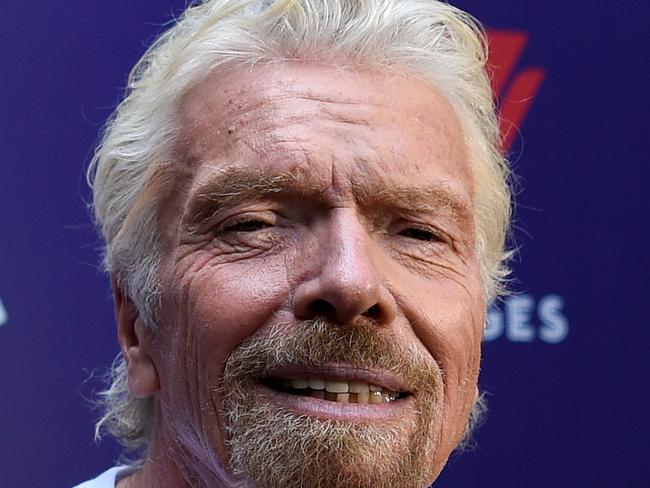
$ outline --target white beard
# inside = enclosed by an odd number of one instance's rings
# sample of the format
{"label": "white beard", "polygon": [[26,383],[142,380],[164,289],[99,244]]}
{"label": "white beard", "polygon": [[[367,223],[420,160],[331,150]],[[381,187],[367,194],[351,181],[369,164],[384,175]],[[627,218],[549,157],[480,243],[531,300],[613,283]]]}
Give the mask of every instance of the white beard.
{"label": "white beard", "polygon": [[[248,339],[233,352],[227,362],[220,391],[231,456],[230,466],[236,477],[257,488],[286,488],[383,487],[418,488],[426,487],[431,480],[432,451],[437,441],[431,435],[440,407],[436,400],[442,398],[442,382],[440,369],[417,350],[400,348],[395,341],[380,337],[374,324],[342,328],[316,320],[289,332],[280,326],[261,336]],[[255,386],[265,372],[283,365],[298,364],[315,365],[341,360],[357,366],[382,368],[400,374],[411,384],[417,387],[415,401],[417,415],[411,420],[398,419],[393,422],[367,423],[327,420],[297,414],[279,405],[259,399]]]}

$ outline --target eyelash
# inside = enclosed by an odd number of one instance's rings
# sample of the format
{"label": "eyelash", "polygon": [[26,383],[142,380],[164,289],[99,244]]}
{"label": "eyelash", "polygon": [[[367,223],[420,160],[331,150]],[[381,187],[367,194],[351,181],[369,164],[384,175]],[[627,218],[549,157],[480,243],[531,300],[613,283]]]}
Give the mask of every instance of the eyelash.
{"label": "eyelash", "polygon": [[274,224],[261,218],[249,217],[243,217],[226,223],[218,227],[217,231],[225,233],[250,233],[265,229],[265,228],[272,227]]}
{"label": "eyelash", "polygon": [[398,235],[412,239],[429,242],[436,241],[440,241],[444,240],[439,236],[439,234],[428,229],[425,229],[414,227],[403,230]]}
{"label": "eyelash", "polygon": [[415,226],[411,227],[406,227],[397,234],[405,238],[429,244],[450,244],[450,239],[445,234],[438,230],[427,227],[420,227]]}

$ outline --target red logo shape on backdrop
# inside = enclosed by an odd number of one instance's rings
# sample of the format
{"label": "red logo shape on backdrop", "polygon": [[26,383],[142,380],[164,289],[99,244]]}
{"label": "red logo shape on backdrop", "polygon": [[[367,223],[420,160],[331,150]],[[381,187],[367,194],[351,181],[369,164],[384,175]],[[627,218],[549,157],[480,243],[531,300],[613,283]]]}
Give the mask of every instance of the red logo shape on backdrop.
{"label": "red logo shape on backdrop", "polygon": [[500,127],[503,149],[506,153],[510,149],[528,113],[545,77],[545,70],[538,67],[526,68],[513,74],[515,67],[520,60],[528,40],[528,33],[519,31],[493,30],[488,32],[488,40],[490,48],[488,63],[488,69],[491,73],[493,90],[499,106]]}

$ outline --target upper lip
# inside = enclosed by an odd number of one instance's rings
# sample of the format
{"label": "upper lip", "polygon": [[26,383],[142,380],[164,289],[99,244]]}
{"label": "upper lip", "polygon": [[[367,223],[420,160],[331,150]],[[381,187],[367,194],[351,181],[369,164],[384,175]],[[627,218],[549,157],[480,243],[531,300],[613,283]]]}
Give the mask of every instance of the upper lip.
{"label": "upper lip", "polygon": [[360,382],[375,385],[390,391],[407,392],[411,390],[407,382],[399,376],[386,370],[360,368],[355,366],[344,364],[326,364],[318,366],[292,365],[272,370],[267,376],[268,378],[285,379],[314,378]]}

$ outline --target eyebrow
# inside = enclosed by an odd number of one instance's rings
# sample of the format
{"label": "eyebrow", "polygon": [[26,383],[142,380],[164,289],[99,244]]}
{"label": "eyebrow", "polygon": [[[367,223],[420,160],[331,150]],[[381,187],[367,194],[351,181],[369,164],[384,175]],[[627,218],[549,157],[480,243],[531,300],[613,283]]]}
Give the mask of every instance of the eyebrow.
{"label": "eyebrow", "polygon": [[322,188],[318,189],[312,179],[302,173],[291,172],[271,173],[263,169],[255,169],[244,167],[227,166],[221,168],[206,181],[193,190],[185,220],[188,229],[195,229],[213,218],[216,213],[223,208],[231,207],[245,201],[270,197],[274,195],[284,195],[303,196],[323,192]]}
{"label": "eyebrow", "polygon": [[[271,172],[267,169],[236,166],[224,166],[193,190],[184,222],[187,229],[192,233],[211,220],[221,209],[231,207],[247,201],[284,196],[314,198],[326,191],[330,185],[303,171]],[[356,202],[362,206],[376,205],[380,208],[396,210],[413,214],[424,213],[447,213],[461,225],[469,224],[472,220],[472,212],[467,195],[462,194],[443,181],[425,185],[393,186],[379,180],[372,179],[354,186],[353,191]]]}
{"label": "eyebrow", "polygon": [[443,210],[456,220],[464,222],[472,220],[472,213],[468,195],[464,195],[445,182],[435,182],[424,185],[394,186],[388,186],[376,180],[367,185],[362,185],[356,189],[356,199],[365,206],[376,204],[381,207],[404,211],[414,214],[421,213],[439,213]]}

